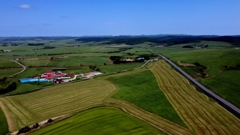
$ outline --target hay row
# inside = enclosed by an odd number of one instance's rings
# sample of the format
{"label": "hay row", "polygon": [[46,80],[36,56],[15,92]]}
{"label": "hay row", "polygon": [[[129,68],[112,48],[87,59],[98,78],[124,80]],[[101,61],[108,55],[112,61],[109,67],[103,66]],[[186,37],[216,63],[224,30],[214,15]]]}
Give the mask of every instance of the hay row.
{"label": "hay row", "polygon": [[224,109],[216,103],[208,100],[205,96],[198,92],[188,83],[186,79],[181,76],[180,74],[173,70],[163,61],[160,61],[152,67],[152,71],[156,77],[159,84],[163,91],[166,95],[169,100],[176,109],[180,117],[184,120],[191,131],[197,134],[238,134],[240,129],[239,120]]}

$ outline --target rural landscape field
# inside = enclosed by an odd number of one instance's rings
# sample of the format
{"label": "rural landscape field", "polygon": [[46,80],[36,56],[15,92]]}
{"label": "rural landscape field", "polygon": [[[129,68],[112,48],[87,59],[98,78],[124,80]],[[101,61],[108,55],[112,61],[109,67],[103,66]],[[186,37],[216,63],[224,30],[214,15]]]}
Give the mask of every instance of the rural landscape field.
{"label": "rural landscape field", "polygon": [[[161,55],[166,57],[206,87],[235,107],[240,108],[239,90],[240,62],[240,52],[238,44],[224,41],[216,41],[216,37],[202,37],[194,42],[187,36],[188,40],[172,44],[173,41],[178,41],[178,36],[165,39],[153,37],[72,37],[45,38],[41,37],[37,38],[6,38],[0,40],[0,77],[1,81],[0,88],[1,92],[0,101],[0,115],[1,129],[0,134],[19,134],[23,133],[32,134],[134,134],[202,134],[220,135],[224,134],[235,135],[240,134],[240,126],[239,113],[233,111],[219,102],[189,80],[169,63],[163,59]],[[57,75],[64,74],[63,80],[59,81],[58,78],[50,78],[48,73],[54,71]],[[23,78],[38,78],[36,82],[23,82]],[[44,77],[49,80],[45,82],[39,81]],[[66,75],[75,75],[70,78]],[[94,73],[100,73],[95,75],[89,76]],[[220,40],[225,37],[218,37]]]}

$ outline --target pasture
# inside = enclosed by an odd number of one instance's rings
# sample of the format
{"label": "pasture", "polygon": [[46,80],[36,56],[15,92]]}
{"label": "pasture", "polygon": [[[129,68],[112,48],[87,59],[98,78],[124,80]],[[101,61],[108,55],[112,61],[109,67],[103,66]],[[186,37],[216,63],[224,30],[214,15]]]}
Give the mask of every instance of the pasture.
{"label": "pasture", "polygon": [[104,65],[104,63],[109,64],[109,61],[107,57],[67,57],[69,58],[58,59],[54,59],[50,64],[50,66],[60,67],[69,66],[73,66],[88,65]]}
{"label": "pasture", "polygon": [[59,122],[50,126],[44,128],[30,134],[31,135],[36,135],[43,134],[47,135],[54,134],[79,134],[83,135],[98,134],[106,135],[107,134],[109,135],[114,134],[118,135],[141,134],[166,134],[162,132],[142,121],[118,109],[110,107],[100,107],[98,108],[90,109],[79,113],[65,120]]}
{"label": "pasture", "polygon": [[126,70],[131,70],[139,67],[143,65],[145,63],[139,62],[138,63],[134,63],[122,64],[115,64],[105,65],[97,66],[100,70],[102,72],[108,74],[106,73],[111,73],[120,72]]}
{"label": "pasture", "polygon": [[0,78],[7,77],[21,71],[23,69],[19,68],[11,68],[9,69],[0,69]]}
{"label": "pasture", "polygon": [[20,66],[16,63],[12,61],[2,60],[0,60],[0,68],[8,68],[17,67]]}
{"label": "pasture", "polygon": [[213,78],[209,79],[204,79],[200,80],[200,82],[211,89],[211,90],[219,95],[239,108],[240,108],[240,101],[239,97],[240,93],[239,87],[240,89],[240,82],[239,84],[240,76],[240,71],[238,70],[227,70],[225,71]]}
{"label": "pasture", "polygon": [[174,122],[180,125],[185,126],[185,125],[176,112],[165,96],[161,89],[160,89],[154,76],[151,72],[151,71],[147,70],[139,73],[135,73],[133,74],[116,77],[112,77],[107,79],[114,83],[120,87],[119,91],[113,95],[113,98],[122,99],[120,100],[125,100],[136,105],[141,108],[142,108],[147,111],[162,117]]}

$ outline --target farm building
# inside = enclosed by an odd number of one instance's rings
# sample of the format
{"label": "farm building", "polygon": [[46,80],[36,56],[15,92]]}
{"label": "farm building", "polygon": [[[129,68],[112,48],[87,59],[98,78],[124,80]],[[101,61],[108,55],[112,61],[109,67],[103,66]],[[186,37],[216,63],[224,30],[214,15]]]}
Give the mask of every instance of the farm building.
{"label": "farm building", "polygon": [[24,78],[19,80],[20,82],[20,83],[24,84],[25,83],[39,82],[48,82],[53,80],[49,80],[44,78],[38,79],[40,78]]}
{"label": "farm building", "polygon": [[146,59],[143,57],[139,57],[134,60],[138,62],[142,62]]}

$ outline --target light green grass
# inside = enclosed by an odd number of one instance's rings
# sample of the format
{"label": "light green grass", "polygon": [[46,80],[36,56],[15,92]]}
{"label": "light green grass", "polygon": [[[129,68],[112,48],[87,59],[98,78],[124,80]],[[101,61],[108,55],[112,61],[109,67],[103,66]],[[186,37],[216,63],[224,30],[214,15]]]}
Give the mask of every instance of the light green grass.
{"label": "light green grass", "polygon": [[26,66],[45,66],[47,62],[51,61],[49,60],[26,60],[24,61],[20,61]]}
{"label": "light green grass", "polygon": [[238,70],[228,70],[230,71],[225,71],[220,74],[214,78],[209,80],[201,80],[201,84],[202,83],[207,86],[216,93],[230,102],[239,108],[240,108],[240,97],[239,99],[240,91],[240,82],[239,84],[240,76],[240,71]]}
{"label": "light green grass", "polygon": [[54,134],[65,134],[98,135],[127,135],[134,134],[143,135],[164,134],[164,133],[151,126],[140,120],[117,109],[108,107],[99,107],[101,108],[96,108],[84,111],[77,114],[67,119],[49,126],[32,133],[30,134],[33,135],[38,135],[43,134],[47,135]]}
{"label": "light green grass", "polygon": [[238,64],[240,64],[240,50],[230,49],[208,49],[204,50],[199,50],[183,52],[179,52],[169,53],[165,55],[175,62],[180,61],[184,63],[193,63],[197,62],[207,67],[208,67],[207,73],[209,76],[213,76],[217,74],[219,71],[223,69],[225,65],[230,66],[235,66]]}
{"label": "light green grass", "polygon": [[23,69],[21,68],[13,68],[9,69],[6,69],[0,70],[0,78],[7,77],[21,71]]}
{"label": "light green grass", "polygon": [[98,66],[98,68],[99,68],[101,72],[106,73],[120,72],[124,70],[131,70],[135,68],[139,67],[145,63],[140,62],[139,63],[135,63],[119,64],[114,64],[108,65]]}
{"label": "light green grass", "polygon": [[176,112],[165,96],[161,89],[160,89],[156,80],[154,76],[151,71],[147,70],[139,73],[117,77],[112,77],[107,79],[116,84],[120,87],[120,89],[117,93],[112,96],[115,98],[125,100],[134,104],[150,112],[160,116],[174,122],[179,124],[185,126],[185,125]]}
{"label": "light green grass", "polygon": [[69,66],[73,66],[88,65],[103,65],[105,63],[109,63],[108,58],[106,57],[68,57],[70,58],[58,59],[60,60],[55,59],[52,61],[50,65],[53,66],[60,67]]}
{"label": "light green grass", "polygon": [[6,68],[17,67],[20,66],[16,63],[12,61],[0,61],[0,68]]}
{"label": "light green grass", "polygon": [[8,129],[8,124],[4,113],[1,108],[0,106],[0,135],[5,135],[9,132]]}

